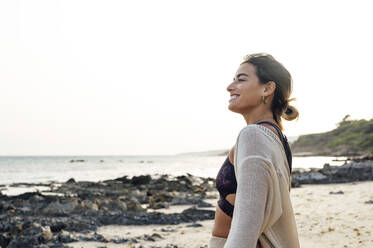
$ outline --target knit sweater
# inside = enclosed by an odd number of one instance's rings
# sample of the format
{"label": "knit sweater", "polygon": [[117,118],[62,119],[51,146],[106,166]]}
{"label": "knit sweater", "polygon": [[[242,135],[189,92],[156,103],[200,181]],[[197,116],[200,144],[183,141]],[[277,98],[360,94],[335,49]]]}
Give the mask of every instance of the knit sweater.
{"label": "knit sweater", "polygon": [[259,240],[263,248],[296,248],[300,247],[295,219],[290,198],[291,178],[288,164],[284,148],[279,138],[275,133],[265,126],[255,124],[251,124],[243,128],[240,132],[235,146],[234,165],[237,183],[237,188],[233,216],[230,231],[223,248],[256,248]]}

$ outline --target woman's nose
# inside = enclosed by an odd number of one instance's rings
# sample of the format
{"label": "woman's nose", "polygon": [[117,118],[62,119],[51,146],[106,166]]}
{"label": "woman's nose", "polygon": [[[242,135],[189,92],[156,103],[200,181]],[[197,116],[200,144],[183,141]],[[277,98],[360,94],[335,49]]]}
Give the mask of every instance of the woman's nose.
{"label": "woman's nose", "polygon": [[228,92],[232,91],[234,83],[235,82],[233,82],[229,84],[226,89],[227,89]]}

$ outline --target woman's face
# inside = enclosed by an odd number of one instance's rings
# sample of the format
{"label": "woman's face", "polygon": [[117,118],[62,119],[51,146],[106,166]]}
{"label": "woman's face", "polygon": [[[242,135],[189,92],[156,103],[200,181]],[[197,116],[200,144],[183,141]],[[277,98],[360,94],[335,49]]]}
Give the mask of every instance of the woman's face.
{"label": "woman's face", "polygon": [[234,112],[242,114],[257,106],[261,104],[262,96],[265,86],[260,83],[258,78],[255,72],[255,67],[249,63],[245,63],[240,65],[236,73],[232,83],[228,85],[227,90],[230,94],[230,97],[228,109]]}

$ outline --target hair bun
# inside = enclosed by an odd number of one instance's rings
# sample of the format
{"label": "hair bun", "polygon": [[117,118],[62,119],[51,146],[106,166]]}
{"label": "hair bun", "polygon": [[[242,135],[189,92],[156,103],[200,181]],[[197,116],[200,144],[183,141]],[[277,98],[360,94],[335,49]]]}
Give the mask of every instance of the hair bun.
{"label": "hair bun", "polygon": [[291,107],[293,106],[288,106],[286,109],[285,114],[288,115],[292,114],[293,113],[293,109]]}
{"label": "hair bun", "polygon": [[299,113],[296,107],[289,105],[289,102],[296,100],[296,98],[292,98],[292,99],[287,100],[286,107],[284,113],[283,112],[282,117],[286,120],[291,121],[297,118],[299,118]]}

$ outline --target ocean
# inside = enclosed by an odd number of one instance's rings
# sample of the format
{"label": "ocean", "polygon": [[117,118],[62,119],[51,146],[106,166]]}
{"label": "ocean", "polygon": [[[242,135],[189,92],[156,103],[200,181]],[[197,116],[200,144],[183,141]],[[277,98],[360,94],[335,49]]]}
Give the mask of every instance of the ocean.
{"label": "ocean", "polygon": [[[168,174],[172,176],[184,175],[187,173],[197,176],[206,177],[216,177],[220,167],[226,158],[226,156],[179,155],[172,156],[0,156],[0,185],[4,186],[16,183],[44,183],[52,181],[60,182],[64,182],[73,177],[77,181],[97,181],[118,178],[126,175],[129,177],[148,174],[152,175],[159,174]],[[337,157],[330,157],[313,156],[309,157],[293,157],[293,168],[322,168],[325,163],[332,165],[340,165],[344,163],[340,161],[332,161]],[[337,159],[341,160],[346,159],[345,157],[338,157]]]}

